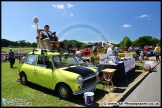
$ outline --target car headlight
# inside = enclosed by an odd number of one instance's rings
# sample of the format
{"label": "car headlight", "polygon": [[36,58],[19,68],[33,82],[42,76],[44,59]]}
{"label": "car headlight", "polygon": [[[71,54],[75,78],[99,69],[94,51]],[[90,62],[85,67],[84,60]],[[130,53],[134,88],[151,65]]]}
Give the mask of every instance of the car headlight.
{"label": "car headlight", "polygon": [[83,83],[83,79],[82,76],[78,76],[77,81],[80,85],[81,84]]}

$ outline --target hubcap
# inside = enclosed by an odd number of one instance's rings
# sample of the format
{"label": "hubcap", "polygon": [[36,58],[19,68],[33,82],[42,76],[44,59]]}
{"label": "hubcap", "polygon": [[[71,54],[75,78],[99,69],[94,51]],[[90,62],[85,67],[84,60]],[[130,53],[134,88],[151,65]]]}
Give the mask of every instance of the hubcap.
{"label": "hubcap", "polygon": [[25,77],[22,77],[21,81],[22,79],[22,82],[25,82]]}
{"label": "hubcap", "polygon": [[60,87],[59,92],[62,97],[66,97],[67,93],[67,92],[66,88],[62,87]]}

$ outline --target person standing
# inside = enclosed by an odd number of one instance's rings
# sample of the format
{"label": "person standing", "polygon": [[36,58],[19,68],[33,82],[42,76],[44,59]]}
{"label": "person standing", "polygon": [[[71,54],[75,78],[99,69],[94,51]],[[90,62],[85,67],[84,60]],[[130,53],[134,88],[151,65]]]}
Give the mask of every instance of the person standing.
{"label": "person standing", "polygon": [[160,63],[160,57],[159,59],[160,53],[160,48],[159,44],[157,44],[153,52],[155,54],[156,58],[156,59],[157,64],[159,60]]}
{"label": "person standing", "polygon": [[147,44],[146,47],[145,46],[144,51],[146,55],[146,60],[149,60],[149,46]]}
{"label": "person standing", "polygon": [[108,56],[113,56],[114,55],[113,52],[115,48],[112,44],[111,47],[108,48],[107,51]]}
{"label": "person standing", "polygon": [[141,51],[140,55],[139,56],[139,62],[140,60],[141,64],[144,59],[144,51]]}
{"label": "person standing", "polygon": [[133,45],[131,45],[128,50],[130,52],[135,52],[135,47],[134,49]]}
{"label": "person standing", "polygon": [[9,56],[10,68],[13,68],[13,66],[15,62],[15,55],[13,51],[11,50],[13,49],[10,49]]}

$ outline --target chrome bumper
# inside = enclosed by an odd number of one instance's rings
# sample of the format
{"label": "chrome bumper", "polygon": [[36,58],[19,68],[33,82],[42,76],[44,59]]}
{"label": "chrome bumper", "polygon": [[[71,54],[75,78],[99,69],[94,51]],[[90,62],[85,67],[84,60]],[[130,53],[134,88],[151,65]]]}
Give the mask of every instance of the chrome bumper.
{"label": "chrome bumper", "polygon": [[73,95],[77,95],[82,94],[86,92],[94,92],[96,89],[97,83],[94,84],[90,86],[80,90],[81,91],[73,92]]}

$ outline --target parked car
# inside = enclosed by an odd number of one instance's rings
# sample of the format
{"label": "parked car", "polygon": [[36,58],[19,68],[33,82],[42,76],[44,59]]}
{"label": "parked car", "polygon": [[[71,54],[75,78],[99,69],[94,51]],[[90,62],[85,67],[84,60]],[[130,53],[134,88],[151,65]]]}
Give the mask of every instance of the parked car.
{"label": "parked car", "polygon": [[25,85],[29,82],[32,82],[39,85],[50,89],[55,90],[60,98],[65,99],[67,99],[74,95],[82,94],[86,92],[92,91],[92,92],[96,90],[96,86],[98,81],[98,77],[99,73],[97,68],[91,67],[85,67],[78,65],[78,63],[74,55],[73,54],[54,52],[47,52],[41,53],[41,51],[35,51],[28,54],[26,59],[23,63],[21,67],[19,69],[20,80],[21,84]]}

